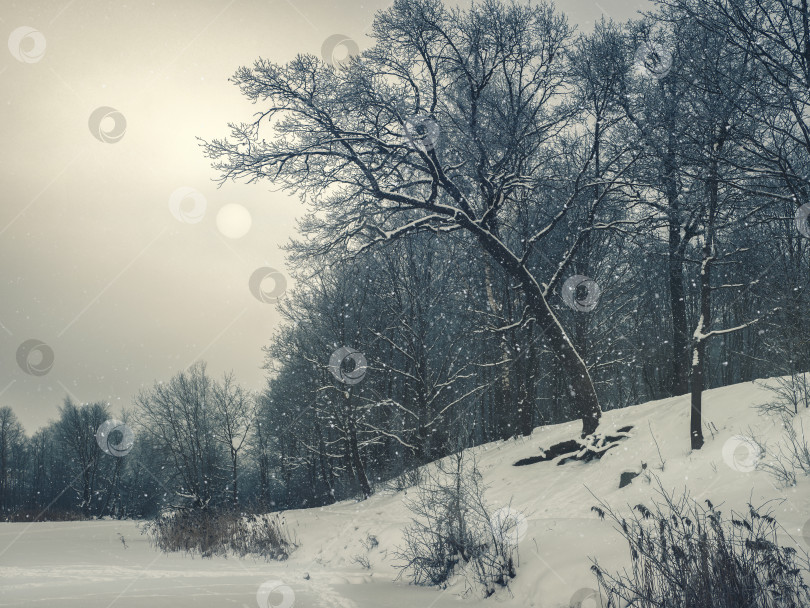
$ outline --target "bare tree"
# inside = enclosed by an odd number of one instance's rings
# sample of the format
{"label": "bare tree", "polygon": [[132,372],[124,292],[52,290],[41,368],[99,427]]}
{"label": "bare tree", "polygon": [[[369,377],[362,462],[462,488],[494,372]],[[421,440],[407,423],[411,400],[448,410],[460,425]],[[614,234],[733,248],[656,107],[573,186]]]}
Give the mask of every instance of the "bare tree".
{"label": "bare tree", "polygon": [[[260,58],[251,68],[239,68],[233,80],[250,100],[267,104],[253,123],[233,125],[231,139],[203,143],[222,179],[271,180],[306,195],[314,210],[302,226],[310,238],[297,247],[304,255],[351,254],[426,230],[440,234],[461,231],[474,241],[523,292],[527,300],[523,318],[532,318],[569,378],[571,398],[583,422],[583,435],[594,432],[602,412],[588,369],[548,301],[563,279],[587,231],[593,230],[595,214],[604,198],[616,190],[626,149],[601,160],[601,192],[571,236],[570,246],[547,268],[547,282],[537,280],[537,250],[579,203],[582,193],[594,190],[587,173],[595,152],[590,149],[576,177],[566,176],[562,185],[550,169],[557,139],[572,117],[569,109],[557,99],[566,92],[563,55],[572,35],[566,20],[546,5],[526,6],[489,1],[464,10],[448,9],[436,0],[397,0],[391,9],[378,13],[373,29],[374,46],[346,68],[335,69],[312,56],[300,56],[283,67]],[[522,239],[511,230],[509,218],[533,204],[538,211],[531,236]]]}
{"label": "bare tree", "polygon": [[762,206],[752,202],[740,186],[746,182],[745,165],[746,143],[758,138],[757,125],[741,107],[757,108],[757,99],[747,93],[744,84],[757,76],[748,53],[726,43],[726,37],[698,27],[691,22],[679,31],[684,43],[701,50],[678,68],[692,85],[682,100],[697,127],[691,140],[680,152],[699,187],[696,194],[698,212],[696,218],[701,244],[699,263],[699,297],[698,318],[692,341],[690,437],[692,450],[703,446],[702,417],[702,393],[705,387],[707,344],[712,337],[739,331],[758,321],[759,316],[734,327],[717,328],[714,323],[713,294],[721,289],[746,290],[757,277],[744,278],[740,283],[726,284],[714,279],[715,267],[729,263],[746,248],[733,242],[723,243],[722,234],[754,218]]}
{"label": "bare tree", "polygon": [[[65,449],[65,453],[71,462],[75,481],[81,483],[77,490],[81,499],[81,511],[88,515],[94,511],[93,500],[96,494],[97,483],[101,474],[103,453],[96,439],[96,431],[109,417],[108,407],[105,403],[97,402],[89,404],[77,405],[68,396],[60,409],[60,416],[56,426],[57,437]],[[108,465],[114,464],[108,461]]]}
{"label": "bare tree", "polygon": [[[454,245],[447,242],[439,243],[429,237],[398,242],[393,246],[378,250],[373,268],[380,273],[379,286],[375,293],[376,305],[382,304],[383,317],[386,321],[382,328],[369,328],[381,352],[390,351],[383,369],[393,384],[371,383],[371,396],[367,399],[370,405],[397,408],[401,414],[403,423],[400,429],[382,429],[371,421],[366,423],[369,428],[391,434],[404,447],[414,450],[418,463],[428,462],[443,454],[447,424],[456,410],[487,387],[474,377],[479,356],[471,349],[469,332],[464,330],[473,324],[473,312],[467,307],[459,279],[464,270],[458,263],[444,263],[440,258],[445,249]],[[503,365],[507,377],[510,370],[507,365]],[[446,313],[451,309],[456,313],[451,316]]]}
{"label": "bare tree", "polygon": [[14,456],[20,445],[25,438],[23,428],[13,411],[10,407],[1,407],[0,412],[0,513],[5,512],[9,506],[10,492],[14,484],[20,482],[12,476],[18,468],[13,461]]}
{"label": "bare tree", "polygon": [[212,405],[212,382],[206,372],[205,363],[195,363],[188,370],[181,372],[165,383],[155,383],[152,388],[141,391],[135,399],[138,415],[139,432],[151,442],[160,458],[168,465],[166,483],[174,485],[175,492],[179,497],[189,500],[194,508],[203,509],[208,507],[215,495],[214,488],[220,480],[221,446],[214,438],[214,426],[216,419]]}
{"label": "bare tree", "polygon": [[239,462],[240,455],[247,444],[248,435],[255,420],[255,399],[247,390],[237,384],[232,373],[224,376],[221,382],[213,382],[211,399],[214,410],[214,422],[212,426],[213,437],[224,447],[228,454],[230,462],[232,501],[234,508],[239,504],[238,496]]}
{"label": "bare tree", "polygon": [[669,315],[672,351],[669,391],[674,395],[686,394],[689,388],[690,342],[685,275],[689,248],[699,231],[699,213],[684,192],[690,187],[682,155],[683,146],[695,128],[689,108],[682,101],[694,84],[677,67],[687,64],[695,50],[689,46],[688,37],[682,36],[677,24],[668,32],[651,18],[633,24],[629,32],[622,35],[627,55],[653,61],[647,56],[659,54],[659,60],[669,64],[650,69],[642,64],[629,65],[623,75],[622,90],[619,100],[633,129],[627,135],[645,149],[645,157],[634,177],[637,187],[647,193],[644,200],[655,216],[651,224],[655,234],[661,234],[665,243],[667,267],[665,272],[669,298]]}

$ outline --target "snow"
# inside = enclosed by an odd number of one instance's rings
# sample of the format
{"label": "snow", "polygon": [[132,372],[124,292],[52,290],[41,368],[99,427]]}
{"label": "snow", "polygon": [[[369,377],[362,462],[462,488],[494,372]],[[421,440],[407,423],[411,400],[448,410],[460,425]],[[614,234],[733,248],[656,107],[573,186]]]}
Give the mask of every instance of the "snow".
{"label": "snow", "polygon": [[[782,542],[807,548],[810,541],[810,479],[800,476],[797,487],[782,489],[764,471],[753,470],[750,437],[774,447],[781,436],[780,420],[760,414],[754,407],[773,398],[762,386],[746,383],[705,392],[703,403],[705,421],[714,431],[701,451],[689,451],[689,396],[683,396],[604,413],[600,430],[606,433],[631,424],[630,436],[596,462],[559,465],[554,461],[513,468],[515,460],[540,455],[540,448],[578,436],[580,422],[537,428],[531,438],[492,443],[473,449],[489,489],[487,495],[493,513],[508,507],[526,514],[525,530],[520,526],[519,567],[510,589],[484,601],[459,580],[445,590],[417,588],[395,579],[394,554],[409,515],[402,502],[406,492],[380,491],[364,503],[342,502],[330,507],[286,512],[286,520],[302,545],[286,563],[230,558],[203,559],[157,553],[139,533],[135,521],[109,521],[20,524],[0,524],[0,606],[126,607],[256,607],[258,590],[288,586],[293,594],[269,593],[267,606],[293,608],[284,598],[294,596],[294,607],[429,608],[498,606],[558,608],[569,605],[574,596],[595,585],[590,558],[598,558],[601,565],[615,571],[627,563],[626,544],[606,521],[600,521],[590,509],[597,496],[617,508],[649,501],[656,491],[642,473],[628,487],[618,489],[621,471],[639,472],[643,461],[667,489],[679,492],[687,488],[696,500],[710,499],[725,512],[767,502],[789,534]],[[353,561],[358,554],[367,556],[372,567],[368,571]],[[368,534],[376,537],[380,544],[369,551],[362,544]],[[810,410],[799,413],[806,428],[810,428]],[[596,605],[587,599],[581,607]]]}

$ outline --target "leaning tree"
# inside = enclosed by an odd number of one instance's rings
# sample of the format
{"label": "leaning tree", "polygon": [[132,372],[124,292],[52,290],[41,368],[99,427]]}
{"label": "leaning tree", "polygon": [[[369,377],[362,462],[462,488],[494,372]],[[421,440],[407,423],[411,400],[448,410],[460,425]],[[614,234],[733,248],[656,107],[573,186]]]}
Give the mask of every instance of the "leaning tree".
{"label": "leaning tree", "polygon": [[[343,258],[372,247],[421,232],[462,233],[478,246],[525,295],[525,309],[514,324],[537,327],[535,333],[559,360],[568,380],[573,408],[583,420],[583,437],[597,428],[602,411],[586,364],[552,309],[550,299],[562,283],[587,232],[606,227],[599,220],[600,203],[617,192],[628,150],[602,155],[598,180],[602,186],[594,189],[593,148],[585,152],[573,173],[559,174],[561,142],[585,125],[572,98],[565,65],[573,31],[564,18],[546,4],[529,6],[488,0],[464,10],[445,8],[439,0],[396,0],[390,9],[378,13],[371,34],[374,45],[359,56],[335,66],[311,55],[300,55],[284,66],[262,59],[238,70],[232,79],[248,99],[263,106],[251,123],[231,124],[231,138],[201,143],[222,179],[269,180],[302,197],[311,207],[301,225],[305,237],[294,244],[294,255]],[[515,228],[515,219],[529,217],[530,233]],[[543,246],[552,240],[564,247]]]}

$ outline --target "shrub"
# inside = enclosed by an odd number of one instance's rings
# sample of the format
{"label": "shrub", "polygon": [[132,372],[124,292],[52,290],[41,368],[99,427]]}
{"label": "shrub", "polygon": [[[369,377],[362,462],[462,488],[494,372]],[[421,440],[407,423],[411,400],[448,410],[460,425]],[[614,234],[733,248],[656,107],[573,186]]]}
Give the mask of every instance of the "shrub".
{"label": "shrub", "polygon": [[404,471],[395,477],[385,482],[384,487],[395,492],[399,492],[420,485],[422,474],[422,467],[415,467]]}
{"label": "shrub", "polygon": [[766,450],[769,458],[757,464],[758,468],[767,472],[784,486],[795,486],[797,482],[797,474],[802,474],[810,477],[810,445],[807,440],[803,422],[800,418],[782,413],[782,424],[783,432],[774,449]]}
{"label": "shrub", "polygon": [[684,494],[678,501],[661,489],[662,500],[650,509],[640,504],[635,506],[629,520],[621,517],[603,503],[593,508],[601,517],[608,516],[628,543],[631,560],[630,570],[610,575],[594,561],[592,568],[609,607],[630,606],[637,608],[797,608],[810,606],[810,594],[803,578],[809,567],[807,556],[790,547],[782,547],[777,544],[777,532],[781,529],[770,513],[762,513],[751,506],[745,516],[734,513],[728,519],[707,499],[705,508]]}
{"label": "shrub", "polygon": [[760,411],[764,413],[772,413],[792,415],[798,414],[799,410],[810,408],[810,379],[807,374],[794,372],[788,375],[772,379],[760,385],[774,395],[773,400],[759,406]]}
{"label": "shrub", "polygon": [[174,512],[161,514],[142,528],[142,532],[148,535],[152,544],[163,552],[179,551],[209,557],[231,553],[240,556],[255,555],[274,560],[285,560],[297,546],[286,529],[285,521],[278,515],[245,515],[231,511],[221,511],[184,509]]}
{"label": "shrub", "polygon": [[505,587],[516,574],[517,543],[513,541],[514,529],[517,525],[515,517],[492,517],[483,497],[485,488],[474,459],[460,451],[457,455],[425,468],[421,482],[416,488],[414,497],[406,499],[406,505],[414,516],[411,523],[404,530],[404,546],[397,550],[396,557],[402,560],[399,577],[406,573],[414,584],[445,586],[454,574],[463,574],[469,585],[481,587],[485,596],[490,596],[499,586]]}
{"label": "shrub", "polygon": [[787,376],[773,379],[762,385],[774,395],[773,400],[758,407],[763,414],[775,414],[780,417],[783,432],[774,449],[767,450],[769,458],[758,464],[758,468],[767,472],[784,486],[795,486],[797,481],[797,474],[810,475],[810,449],[804,427],[803,421],[799,415],[800,409],[810,408],[810,379],[807,374],[794,373]]}

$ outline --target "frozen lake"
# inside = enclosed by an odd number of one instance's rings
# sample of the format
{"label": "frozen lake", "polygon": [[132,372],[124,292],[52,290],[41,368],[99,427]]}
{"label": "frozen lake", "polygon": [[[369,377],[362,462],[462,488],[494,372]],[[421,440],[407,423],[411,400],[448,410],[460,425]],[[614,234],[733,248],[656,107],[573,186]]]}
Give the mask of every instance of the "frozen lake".
{"label": "frozen lake", "polygon": [[[418,589],[384,580],[367,580],[369,584],[353,585],[352,575],[326,571],[316,564],[308,571],[299,564],[270,563],[248,559],[219,558],[205,559],[159,554],[139,532],[135,522],[99,521],[0,525],[0,605],[9,607],[40,606],[122,608],[173,608],[184,606],[199,608],[258,607],[256,595],[262,584],[269,581],[281,581],[294,590],[294,608],[373,606],[396,605],[441,607],[460,604],[458,599],[432,590]],[[268,607],[285,606],[282,593],[270,593]],[[304,572],[310,572],[311,580],[304,580]]]}

